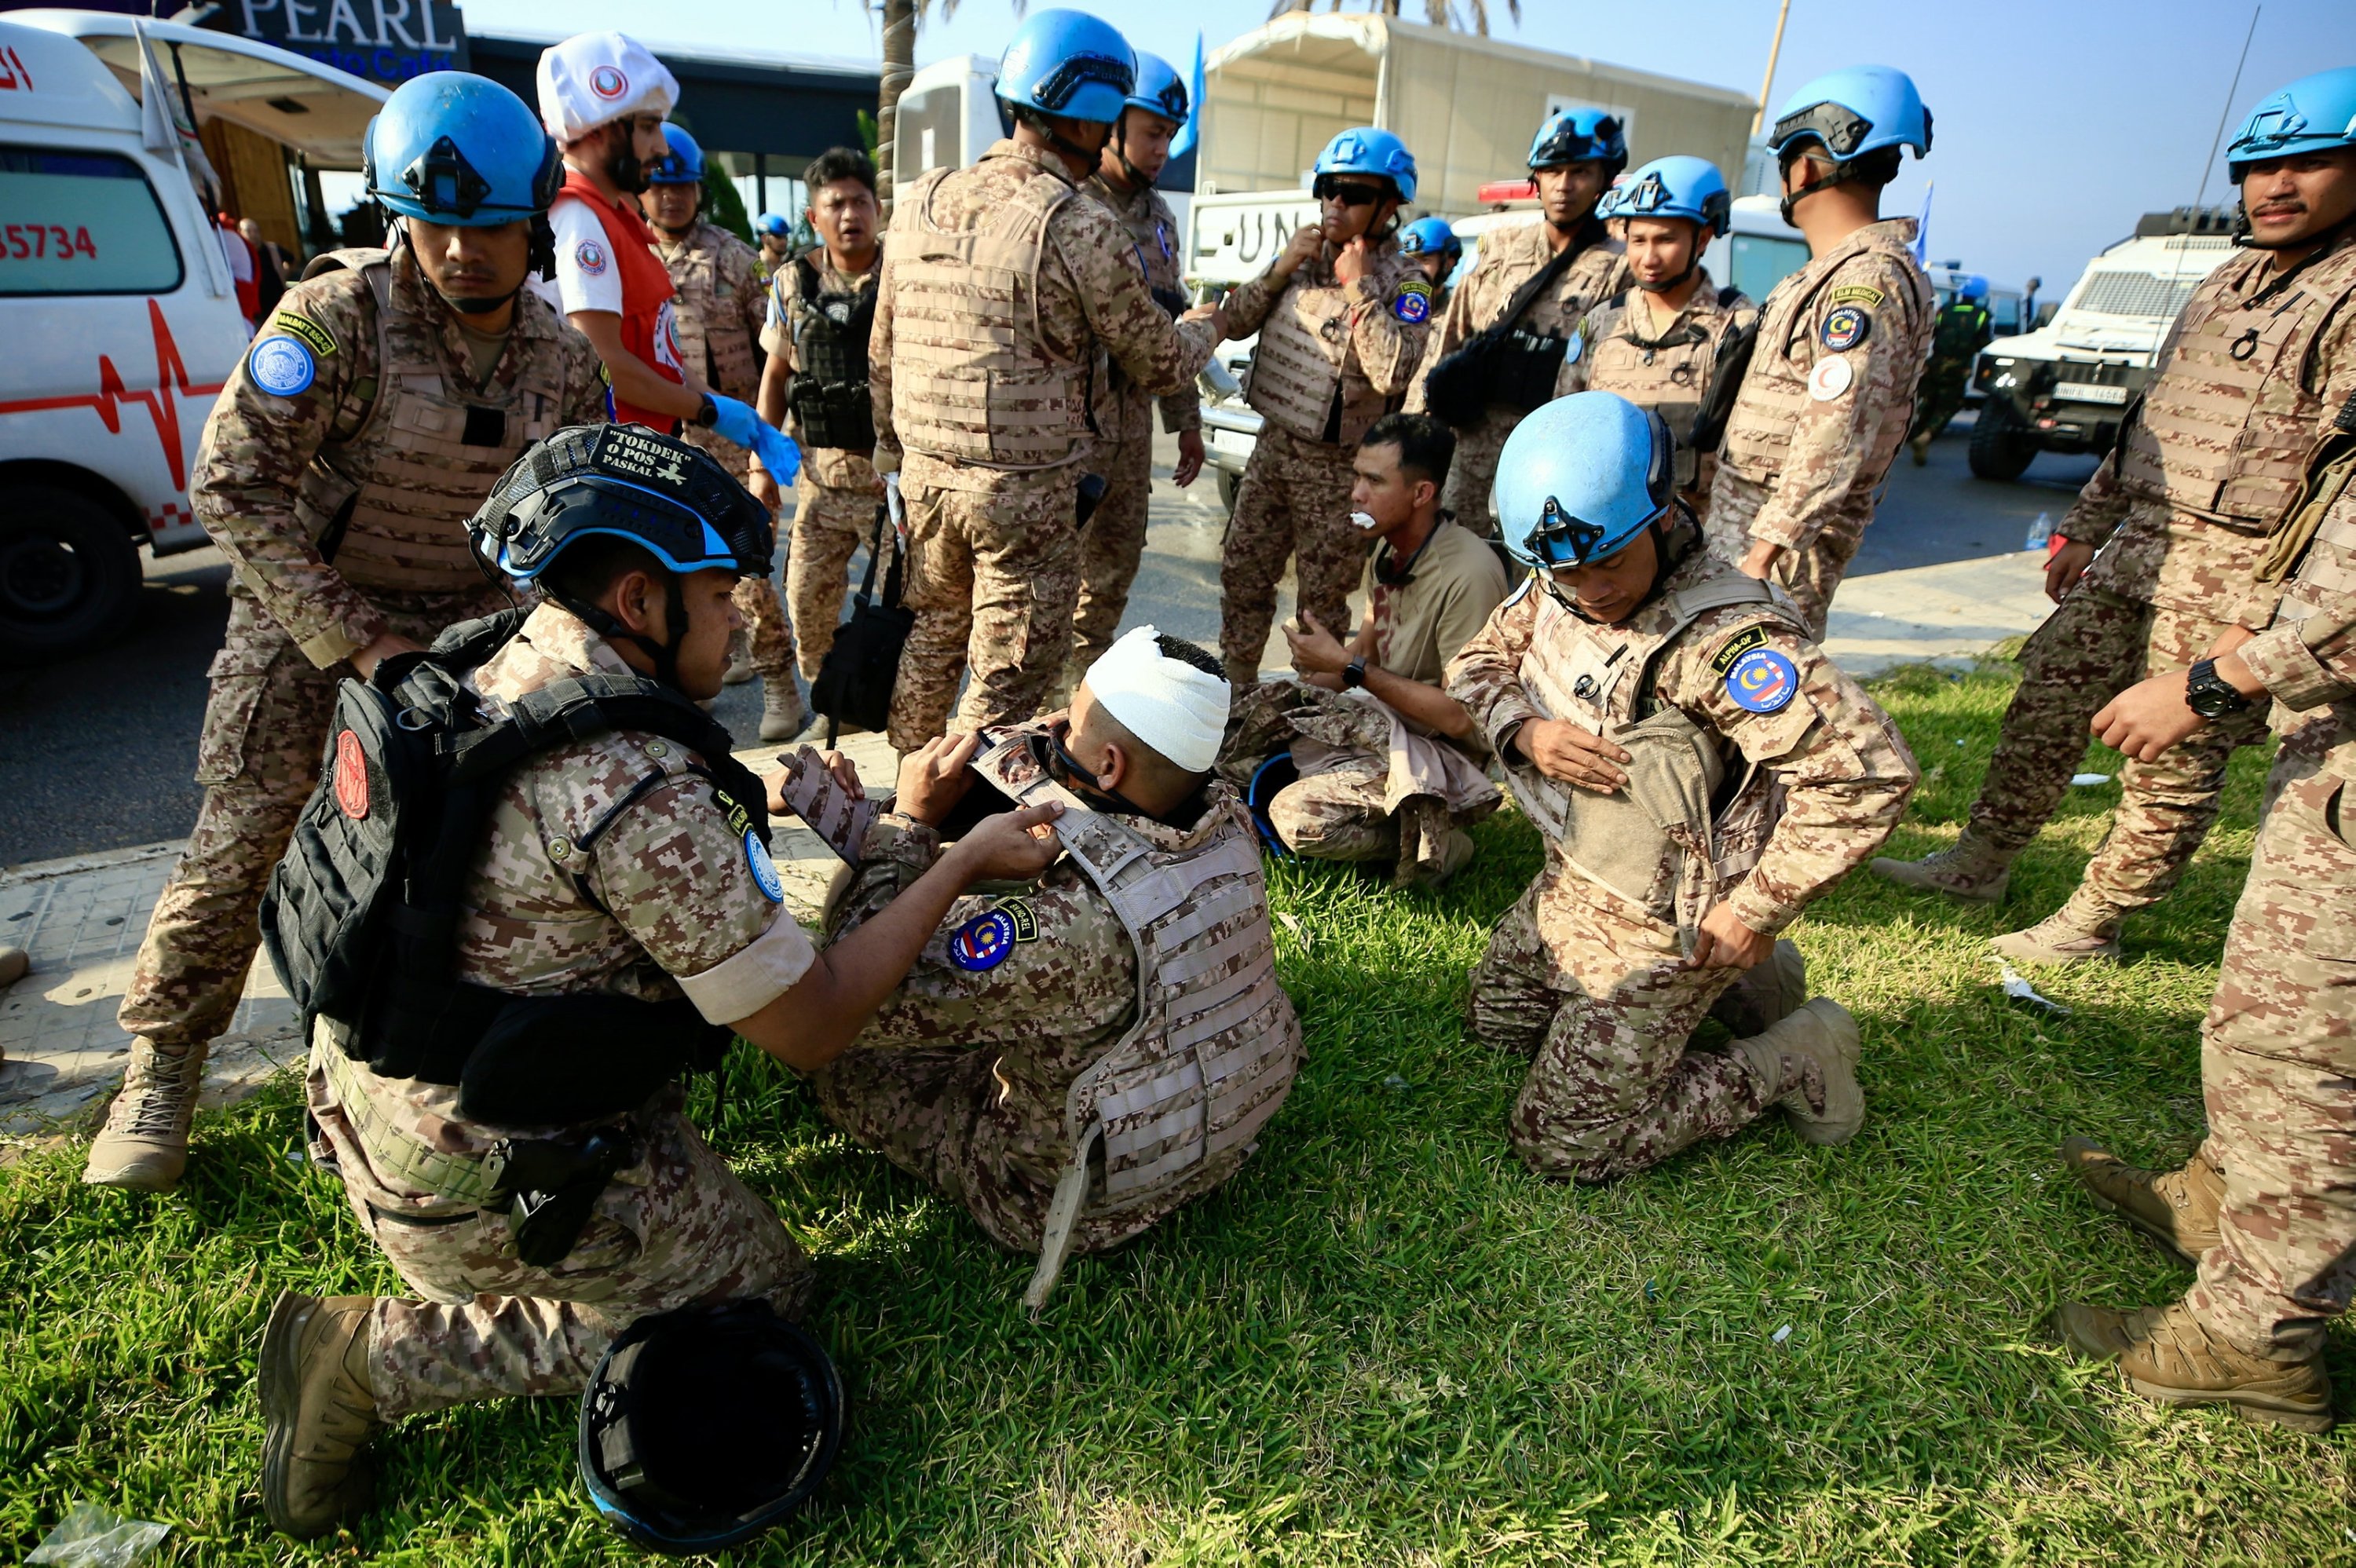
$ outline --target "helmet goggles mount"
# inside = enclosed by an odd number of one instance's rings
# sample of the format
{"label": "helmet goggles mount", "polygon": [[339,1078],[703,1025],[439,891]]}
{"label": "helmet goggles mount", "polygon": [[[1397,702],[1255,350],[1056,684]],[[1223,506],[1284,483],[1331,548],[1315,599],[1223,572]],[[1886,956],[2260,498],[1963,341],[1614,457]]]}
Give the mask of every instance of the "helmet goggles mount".
{"label": "helmet goggles mount", "polygon": [[1825,101],[1780,118],[1775,123],[1769,143],[1785,163],[1802,149],[1794,144],[1798,137],[1808,136],[1820,143],[1834,158],[1845,160],[1854,155],[1873,130],[1873,123],[1841,104]]}
{"label": "helmet goggles mount", "polygon": [[[1623,219],[1653,217],[1666,206],[1681,205],[1656,171],[1633,186],[1624,187],[1609,197],[1612,208],[1607,216]],[[1730,226],[1731,196],[1722,188],[1708,193],[1700,200],[1701,222],[1713,234],[1723,235]],[[1687,214],[1680,212],[1670,215],[1694,221]]]}
{"label": "helmet goggles mount", "polygon": [[1174,79],[1163,83],[1150,103],[1139,101],[1132,95],[1130,106],[1146,108],[1183,126],[1189,115],[1189,102],[1186,86]]}
{"label": "helmet goggles mount", "polygon": [[1559,166],[1593,160],[1624,167],[1626,158],[1625,143],[1618,118],[1607,114],[1596,119],[1591,130],[1582,130],[1572,113],[1563,113],[1555,118],[1530,153],[1526,165],[1533,170]]}
{"label": "helmet goggles mount", "polygon": [[1067,56],[1031,88],[1030,99],[1037,108],[1048,113],[1059,113],[1087,84],[1095,83],[1115,88],[1125,100],[1135,88],[1134,62],[1103,55],[1084,53]]}
{"label": "helmet goggles mount", "polygon": [[466,158],[451,137],[444,134],[400,174],[402,184],[417,201],[431,211],[451,213],[463,219],[472,218],[491,194],[492,187]]}

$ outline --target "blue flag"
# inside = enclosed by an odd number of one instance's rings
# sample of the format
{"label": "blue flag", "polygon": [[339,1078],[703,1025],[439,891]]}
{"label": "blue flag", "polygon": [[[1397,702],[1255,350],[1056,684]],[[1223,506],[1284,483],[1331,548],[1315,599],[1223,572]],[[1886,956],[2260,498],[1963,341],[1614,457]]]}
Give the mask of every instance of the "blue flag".
{"label": "blue flag", "polygon": [[1197,143],[1205,92],[1205,63],[1202,33],[1198,30],[1194,47],[1189,89],[1189,111],[1187,122],[1172,143],[1169,155],[1173,159],[1183,156],[1194,150]]}
{"label": "blue flag", "polygon": [[1918,266],[1926,266],[1928,226],[1934,182],[1926,184],[1924,199],[1918,221],[1918,233],[1912,248],[1912,253]]}

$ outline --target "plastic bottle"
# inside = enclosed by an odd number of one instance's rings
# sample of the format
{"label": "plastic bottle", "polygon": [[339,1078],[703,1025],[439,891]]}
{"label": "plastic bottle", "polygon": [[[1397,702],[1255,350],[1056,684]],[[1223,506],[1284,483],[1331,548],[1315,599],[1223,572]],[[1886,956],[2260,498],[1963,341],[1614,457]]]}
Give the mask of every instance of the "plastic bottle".
{"label": "plastic bottle", "polygon": [[2030,525],[2023,548],[2026,551],[2046,549],[2052,536],[2054,527],[2049,511],[2040,511]]}

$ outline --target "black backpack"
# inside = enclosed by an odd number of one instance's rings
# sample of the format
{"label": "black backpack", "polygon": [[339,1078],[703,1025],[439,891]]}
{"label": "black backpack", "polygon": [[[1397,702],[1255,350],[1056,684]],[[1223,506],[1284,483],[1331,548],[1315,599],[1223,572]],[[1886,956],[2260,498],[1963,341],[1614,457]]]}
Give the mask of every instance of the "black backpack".
{"label": "black backpack", "polygon": [[455,978],[452,965],[465,887],[507,773],[541,752],[619,730],[652,731],[696,752],[724,809],[742,809],[747,828],[768,841],[765,789],[732,755],[728,731],[674,689],[641,677],[585,674],[562,680],[511,703],[509,718],[493,723],[460,681],[512,637],[527,613],[519,609],[450,627],[427,652],[385,658],[369,681],[343,680],[319,782],[268,885],[261,913],[263,944],[280,980],[301,1010],[306,1037],[321,1017],[350,1029],[348,1051],[380,1075],[458,1085],[462,1114],[498,1125],[562,1125],[617,1115],[641,1104],[678,1072],[715,1067],[730,1036],[682,999],[657,1004],[605,994],[522,998]]}
{"label": "black backpack", "polygon": [[870,555],[850,620],[842,624],[810,688],[812,710],[830,720],[825,742],[831,747],[840,725],[847,723],[880,732],[885,729],[904,645],[915,623],[915,613],[900,604],[905,549],[896,547],[879,603],[874,594],[877,562],[888,521],[888,507],[879,502]]}

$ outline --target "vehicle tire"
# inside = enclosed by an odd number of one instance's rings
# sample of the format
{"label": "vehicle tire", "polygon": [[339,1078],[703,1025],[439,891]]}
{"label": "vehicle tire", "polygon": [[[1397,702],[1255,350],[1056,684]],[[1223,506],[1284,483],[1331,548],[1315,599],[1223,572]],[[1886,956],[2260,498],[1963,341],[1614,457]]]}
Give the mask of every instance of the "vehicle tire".
{"label": "vehicle tire", "polygon": [[1217,492],[1222,508],[1232,516],[1240,485],[1240,476],[1222,467],[1216,471]]}
{"label": "vehicle tire", "polygon": [[1992,400],[1980,406],[1968,447],[1968,464],[1975,477],[2006,483],[2019,479],[2029,465],[2039,449],[2034,434],[2023,429],[2008,410]]}
{"label": "vehicle tire", "polygon": [[143,576],[138,543],[105,507],[71,489],[33,483],[0,491],[0,660],[22,663],[59,659],[102,645],[125,630],[136,609]]}

